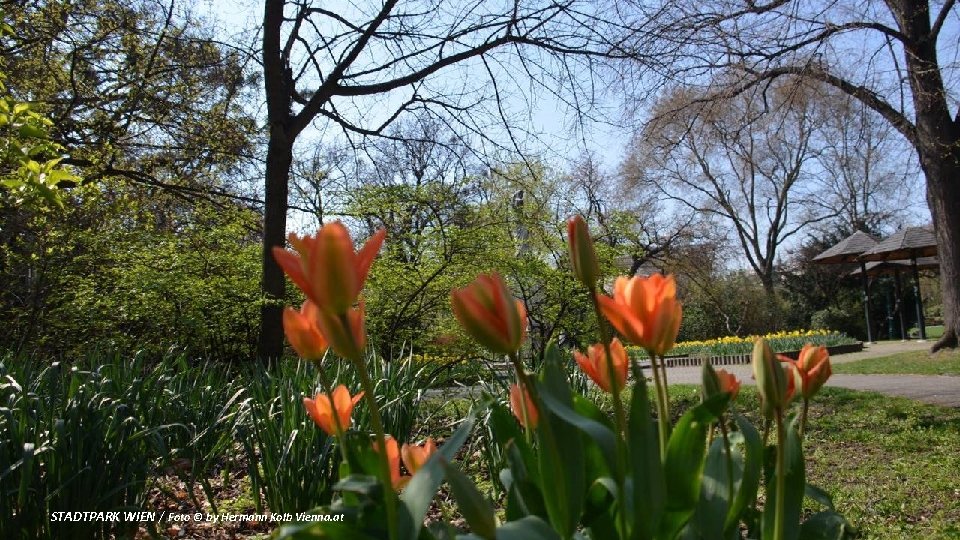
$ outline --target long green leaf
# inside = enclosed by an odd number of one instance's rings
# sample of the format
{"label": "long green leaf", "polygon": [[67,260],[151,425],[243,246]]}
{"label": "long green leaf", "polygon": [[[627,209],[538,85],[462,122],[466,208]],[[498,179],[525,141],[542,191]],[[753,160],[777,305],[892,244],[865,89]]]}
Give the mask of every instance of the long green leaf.
{"label": "long green leaf", "polygon": [[632,538],[639,540],[648,540],[654,537],[658,529],[664,506],[666,490],[657,434],[651,415],[645,377],[638,370],[631,397],[630,412],[628,423],[628,438],[632,475],[633,506],[634,524]]}
{"label": "long green leaf", "polygon": [[[555,414],[542,414],[536,430],[540,444],[540,475],[543,480],[550,479],[550,486],[544,485],[542,491],[550,521],[562,537],[569,537],[574,533],[579,522],[586,496],[586,486],[583,442],[578,433],[568,425],[567,419]],[[585,420],[572,409],[572,395],[559,358],[559,352],[555,343],[551,343],[546,351],[543,372],[538,387],[541,398],[550,413],[559,408],[567,412],[567,417]]]}
{"label": "long green leaf", "polygon": [[729,400],[729,394],[723,393],[710,398],[685,413],[675,427],[668,442],[666,459],[664,463],[665,477],[671,479],[667,486],[666,511],[659,528],[658,538],[669,540],[673,539],[691,517],[698,503],[706,449],[705,441],[710,423],[719,417]]}
{"label": "long green leaf", "polygon": [[[805,482],[804,460],[801,441],[794,422],[789,422],[786,427],[784,493],[784,540],[798,540],[800,527],[800,518],[806,483]],[[766,499],[762,519],[763,538],[774,538],[775,522],[775,509],[777,504],[776,475],[774,466],[773,471],[768,471],[766,486]]]}
{"label": "long green leaf", "polygon": [[487,540],[494,540],[496,536],[496,520],[493,507],[473,483],[470,479],[465,476],[459,469],[443,459],[440,459],[454,497],[463,516],[474,534]]}
{"label": "long green leaf", "polygon": [[475,424],[475,414],[471,413],[464,420],[459,427],[453,434],[421,468],[410,481],[400,497],[403,518],[407,521],[400,530],[406,539],[411,540],[418,538],[423,522],[432,500],[444,479],[443,467],[438,457],[451,461],[466,441]]}
{"label": "long green leaf", "polygon": [[729,531],[737,528],[742,514],[747,507],[755,501],[759,486],[762,467],[763,453],[762,441],[759,433],[749,421],[739,414],[734,414],[734,420],[738,427],[739,431],[730,434],[731,445],[734,450],[734,466],[742,472],[734,483],[735,496],[728,513],[724,529]]}
{"label": "long green leaf", "polygon": [[508,522],[497,529],[496,534],[496,540],[560,540],[561,537],[551,528],[549,524],[537,517],[533,516],[529,516],[520,520]]}

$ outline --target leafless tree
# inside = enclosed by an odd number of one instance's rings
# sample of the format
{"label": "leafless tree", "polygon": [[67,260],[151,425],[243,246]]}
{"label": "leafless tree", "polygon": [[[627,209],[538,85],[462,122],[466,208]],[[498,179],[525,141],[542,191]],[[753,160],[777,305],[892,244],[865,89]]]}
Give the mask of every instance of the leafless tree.
{"label": "leafless tree", "polygon": [[713,215],[732,227],[736,244],[770,296],[774,293],[775,267],[779,246],[810,224],[832,216],[828,213],[814,211],[810,201],[817,197],[810,164],[820,152],[814,144],[815,124],[806,93],[795,85],[776,85],[763,94],[746,92],[725,100],[703,100],[701,94],[680,90],[667,95],[655,108],[654,119],[639,136],[634,151],[643,157],[644,164],[634,182],[654,186],[675,204],[695,212]]}
{"label": "leafless tree", "polygon": [[506,145],[519,149],[515,131],[501,126],[519,127],[510,112],[507,96],[536,92],[548,93],[581,115],[591,115],[591,103],[600,91],[593,84],[603,73],[607,60],[638,59],[635,49],[623,47],[630,37],[643,32],[632,11],[624,11],[617,2],[545,1],[493,3],[475,0],[466,3],[438,0],[399,3],[395,0],[350,3],[334,6],[308,0],[265,0],[262,49],[269,134],[266,165],[262,287],[267,300],[263,305],[259,355],[264,358],[277,358],[281,352],[282,336],[279,301],[284,295],[284,277],[270,255],[271,247],[284,245],[290,172],[295,141],[316,120],[340,128],[350,140],[387,135],[388,125],[409,111],[430,111],[456,131],[473,135],[486,145],[498,145],[497,133],[505,133]]}
{"label": "leafless tree", "polygon": [[[935,226],[939,254],[945,333],[932,349],[957,346],[960,329],[960,213],[955,206],[960,197],[960,114],[956,84],[958,49],[958,10],[956,1],[896,0],[865,2],[791,0],[732,0],[707,4],[680,0],[664,0],[642,6],[657,21],[656,30],[639,36],[631,45],[641,50],[660,49],[666,75],[672,79],[707,86],[714,96],[728,96],[763,86],[776,79],[801,78],[830,86],[865,104],[889,122],[915,150],[926,181],[927,201]],[[707,74],[734,69],[741,75],[716,86]]]}
{"label": "leafless tree", "polygon": [[[823,145],[817,161],[823,172],[819,182],[824,196],[817,201],[827,210],[838,214],[843,230],[863,230],[874,233],[902,225],[911,217],[904,213],[922,199],[915,195],[920,188],[919,169],[911,149],[905,145],[892,126],[868,107],[844,94],[834,91],[822,93],[824,99],[820,106],[818,137]],[[839,222],[831,221],[829,226],[834,229]]]}

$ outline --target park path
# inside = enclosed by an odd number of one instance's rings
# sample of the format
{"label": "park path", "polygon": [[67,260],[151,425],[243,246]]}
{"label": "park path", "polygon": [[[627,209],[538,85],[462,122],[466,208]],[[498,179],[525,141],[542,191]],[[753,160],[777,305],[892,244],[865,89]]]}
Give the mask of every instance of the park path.
{"label": "park path", "polygon": [[[960,407],[960,376],[922,375],[883,375],[835,374],[828,380],[827,385],[857,390],[878,392],[887,395],[904,397],[940,406]],[[933,342],[906,341],[908,342],[881,342],[866,346],[862,352],[831,356],[831,362],[835,364],[845,363],[863,359],[880,357],[903,352],[928,349]],[[672,367],[667,369],[667,376],[669,384],[701,384],[701,367]],[[722,366],[733,373],[745,384],[754,384],[751,365]]]}

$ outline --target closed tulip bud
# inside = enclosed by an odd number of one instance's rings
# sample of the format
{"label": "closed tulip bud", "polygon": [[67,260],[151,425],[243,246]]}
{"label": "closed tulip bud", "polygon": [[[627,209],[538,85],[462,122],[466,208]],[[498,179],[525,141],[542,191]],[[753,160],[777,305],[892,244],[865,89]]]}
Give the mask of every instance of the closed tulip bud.
{"label": "closed tulip bud", "polygon": [[365,303],[361,297],[358,307],[349,309],[343,316],[320,311],[316,322],[321,331],[337,354],[350,360],[357,361],[362,359],[366,339],[365,326]]}
{"label": "closed tulip bud", "polygon": [[496,273],[481,275],[473,282],[465,287],[451,292],[451,301],[454,314],[461,325],[477,342],[494,352],[505,354],[515,353],[520,347],[526,335],[526,310],[522,302],[511,297],[501,277]]}
{"label": "closed tulip bud", "polygon": [[802,349],[797,360],[794,364],[801,379],[801,392],[804,398],[808,400],[814,396],[829,378],[832,373],[828,350],[823,346],[815,346],[808,343]]}
{"label": "closed tulip bud", "polygon": [[729,393],[731,402],[735,399],[739,391],[740,385],[740,381],[732,374],[723,369],[716,370],[710,363],[705,361],[703,365],[702,373],[703,397],[707,399],[720,393]]}
{"label": "closed tulip bud", "polygon": [[531,398],[528,391],[524,388],[521,392],[521,387],[513,383],[510,387],[510,402],[512,411],[514,415],[523,426],[532,429],[537,426],[539,419],[538,411]]}
{"label": "closed tulip bud", "polygon": [[586,223],[581,216],[577,215],[567,221],[568,245],[572,264],[575,276],[588,287],[591,291],[595,289],[600,274],[599,265],[590,233]]}
{"label": "closed tulip bud", "polygon": [[765,408],[769,410],[785,408],[792,398],[796,387],[793,367],[788,364],[786,368],[778,360],[765,340],[759,338],[755,343],[753,351],[752,366],[758,389],[763,400]]}
{"label": "closed tulip bud", "polygon": [[[607,363],[605,347],[600,343],[589,346],[586,355],[582,354],[578,351],[574,351],[574,359],[583,371],[603,390],[607,392],[612,392],[609,367]],[[618,388],[623,388],[627,377],[628,357],[625,349],[619,339],[614,338],[610,344],[610,351]]]}
{"label": "closed tulip bud", "polygon": [[435,442],[430,436],[422,445],[404,444],[401,448],[401,457],[404,465],[411,474],[415,474],[427,461],[430,457],[437,449]]}

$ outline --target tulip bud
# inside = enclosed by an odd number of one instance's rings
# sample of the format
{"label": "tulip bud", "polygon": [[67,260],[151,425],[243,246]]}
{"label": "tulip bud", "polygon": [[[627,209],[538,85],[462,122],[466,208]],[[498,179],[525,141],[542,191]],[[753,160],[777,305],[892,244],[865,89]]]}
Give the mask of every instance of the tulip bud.
{"label": "tulip bud", "polygon": [[705,361],[703,365],[702,375],[703,393],[703,398],[707,399],[719,393],[729,393],[731,401],[735,399],[738,393],[740,386],[740,381],[732,374],[723,369],[715,370],[710,363]]}
{"label": "tulip bud", "polygon": [[753,351],[752,366],[758,389],[763,401],[766,410],[781,409],[787,405],[793,396],[795,385],[793,368],[789,366],[785,369],[765,340],[759,338],[755,343]]}
{"label": "tulip bud", "polygon": [[513,413],[520,423],[526,427],[535,428],[539,420],[539,414],[537,409],[533,402],[529,393],[526,388],[521,389],[519,385],[513,384],[510,387],[510,400],[511,408]]}
{"label": "tulip bud", "polygon": [[595,289],[600,272],[599,265],[589,230],[586,223],[581,216],[577,215],[567,221],[569,251],[575,276],[591,290]]}
{"label": "tulip bud", "polygon": [[451,301],[454,314],[461,325],[472,337],[482,345],[494,352],[504,354],[515,353],[520,347],[525,338],[527,321],[525,308],[522,302],[511,297],[501,277],[496,274],[480,275],[475,281],[463,288],[451,292]]}
{"label": "tulip bud", "polygon": [[831,376],[832,372],[829,354],[825,346],[816,347],[808,343],[802,349],[795,364],[802,381],[801,391],[804,399],[811,399]]}

